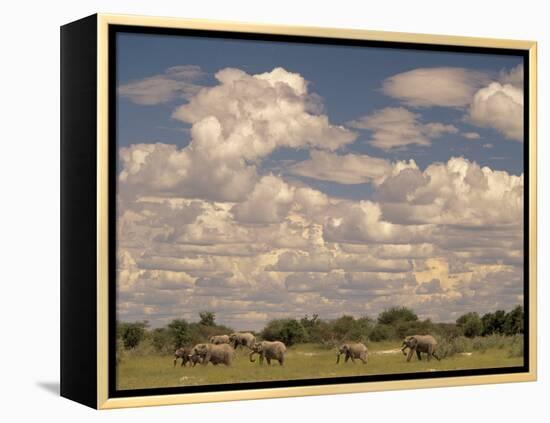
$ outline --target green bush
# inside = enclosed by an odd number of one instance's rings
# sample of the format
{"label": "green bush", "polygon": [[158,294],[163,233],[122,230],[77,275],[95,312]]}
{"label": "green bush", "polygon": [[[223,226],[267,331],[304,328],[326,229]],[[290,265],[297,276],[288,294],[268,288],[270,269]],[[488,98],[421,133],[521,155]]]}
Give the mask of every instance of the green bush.
{"label": "green bush", "polygon": [[119,336],[122,340],[123,344],[126,349],[133,349],[137,347],[141,341],[145,338],[146,334],[146,328],[148,325],[148,321],[143,321],[141,322],[124,322],[118,323],[117,328],[117,332]]}
{"label": "green bush", "polygon": [[123,341],[119,338],[116,343],[116,364],[119,364],[125,361],[127,354]]}
{"label": "green bush", "polygon": [[483,323],[477,312],[471,312],[466,314],[459,317],[456,322],[457,326],[459,326],[466,337],[471,338],[482,335],[483,331]]}
{"label": "green bush", "polygon": [[374,342],[378,342],[398,338],[394,327],[390,325],[384,324],[376,324],[372,330],[370,334],[370,340]]}
{"label": "green bush", "polygon": [[503,310],[498,310],[493,313],[487,313],[482,316],[481,321],[482,319],[483,328],[482,335],[486,336],[494,334],[500,334],[504,333],[504,326],[506,318],[506,312]]}
{"label": "green bush", "polygon": [[523,334],[524,330],[524,312],[522,306],[517,306],[506,315],[503,330],[506,335],[510,335]]}
{"label": "green bush", "polygon": [[489,336],[477,337],[473,339],[473,344],[474,350],[484,352],[488,349],[502,349],[508,347],[510,343],[510,338],[506,336],[498,334],[494,334]]}
{"label": "green bush", "polygon": [[405,307],[392,307],[392,308],[385,310],[379,314],[378,319],[378,323],[388,325],[392,325],[398,322],[407,322],[414,321],[418,320],[418,316],[410,309]]}
{"label": "green bush", "polygon": [[194,344],[208,342],[211,336],[217,335],[228,334],[235,332],[231,328],[221,325],[207,325],[200,323],[189,323],[189,343]]}
{"label": "green bush", "polygon": [[198,313],[200,318],[199,324],[206,326],[215,326],[215,313],[207,311],[203,311]]}
{"label": "green bush", "polygon": [[446,339],[438,340],[438,344],[436,348],[436,353],[440,359],[451,357],[456,354],[458,354],[473,351],[473,341],[465,336],[459,336],[451,339]]}
{"label": "green bush", "polygon": [[520,357],[524,356],[524,336],[521,334],[517,334],[519,335],[514,335],[512,338],[510,347],[509,352],[509,357]]}
{"label": "green bush", "polygon": [[173,339],[168,329],[164,328],[157,328],[152,331],[151,336],[151,342],[154,349],[157,353],[164,354],[171,354],[175,351]]}
{"label": "green bush", "polygon": [[269,322],[261,333],[261,337],[266,340],[271,341],[279,340],[289,346],[298,343],[304,342],[307,338],[307,334],[303,326],[295,319],[277,319]]}
{"label": "green bush", "polygon": [[180,348],[190,343],[191,339],[191,335],[189,325],[187,321],[183,319],[175,319],[169,323],[167,328],[173,343],[173,348],[176,349]]}

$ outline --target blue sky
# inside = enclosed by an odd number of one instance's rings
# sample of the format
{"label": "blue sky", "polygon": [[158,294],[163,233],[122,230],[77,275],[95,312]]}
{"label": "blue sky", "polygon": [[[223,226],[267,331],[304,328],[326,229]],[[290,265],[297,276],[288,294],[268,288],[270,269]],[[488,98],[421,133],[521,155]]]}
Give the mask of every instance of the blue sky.
{"label": "blue sky", "polygon": [[[292,43],[136,34],[118,34],[118,85],[161,73],[171,66],[184,65],[199,65],[207,74],[201,82],[205,85],[215,85],[214,72],[227,67],[235,67],[252,74],[263,73],[280,66],[291,72],[297,72],[310,82],[310,90],[322,97],[326,112],[334,123],[343,124],[380,108],[399,105],[398,101],[381,93],[381,81],[390,76],[417,68],[430,67],[460,67],[485,72],[496,77],[500,71],[513,68],[524,62],[521,57],[514,56],[432,52],[428,51],[337,46]],[[523,144],[506,141],[495,129],[475,127],[462,121],[462,110],[440,107],[434,107],[420,110],[426,121],[444,122],[453,124],[465,131],[473,131],[479,133],[483,142],[474,143],[457,134],[446,134],[443,142],[434,143],[430,146],[406,151],[381,152],[364,142],[367,134],[362,134],[349,150],[392,159],[414,158],[421,168],[437,160],[443,161],[454,155],[462,155],[479,163],[516,174],[523,173]],[[138,106],[125,97],[119,100],[119,131],[118,142],[122,146],[138,142],[158,141],[184,146],[190,140],[187,135],[177,129],[190,127],[169,117],[178,100],[153,107]],[[283,151],[274,152],[274,159],[306,157],[306,151]],[[493,144],[491,149],[483,148],[483,144]]]}

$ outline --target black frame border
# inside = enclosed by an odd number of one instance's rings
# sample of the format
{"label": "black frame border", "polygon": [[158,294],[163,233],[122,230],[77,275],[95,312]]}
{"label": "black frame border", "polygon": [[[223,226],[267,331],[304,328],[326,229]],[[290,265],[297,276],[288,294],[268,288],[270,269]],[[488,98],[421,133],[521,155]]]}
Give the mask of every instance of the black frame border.
{"label": "black frame border", "polygon": [[[421,43],[365,40],[311,36],[282,35],[195,29],[151,27],[135,25],[117,25],[109,24],[108,29],[108,159],[108,225],[109,229],[108,240],[108,328],[108,398],[116,398],[243,390],[311,386],[390,381],[411,380],[523,373],[528,373],[530,368],[530,335],[529,306],[530,292],[529,288],[530,194],[530,135],[529,130],[530,102],[530,66],[528,50],[500,48],[455,46]],[[524,310],[524,366],[412,373],[402,373],[328,378],[249,382],[243,383],[203,385],[196,386],[121,390],[116,389],[116,209],[117,185],[116,181],[117,159],[117,127],[116,70],[117,48],[116,37],[117,33],[124,33],[215,38],[256,41],[367,47],[443,52],[517,56],[523,58],[524,72],[524,147],[523,151],[524,173],[524,280],[523,306]]]}

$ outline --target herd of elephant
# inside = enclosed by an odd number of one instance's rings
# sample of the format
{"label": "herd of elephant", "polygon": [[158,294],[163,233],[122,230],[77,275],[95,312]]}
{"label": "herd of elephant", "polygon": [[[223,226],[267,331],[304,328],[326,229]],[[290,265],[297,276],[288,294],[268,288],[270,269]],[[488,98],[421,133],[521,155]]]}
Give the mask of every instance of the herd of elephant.
{"label": "herd of elephant", "polygon": [[[258,355],[260,364],[265,360],[269,366],[272,360],[278,361],[280,365],[284,365],[286,351],[287,349],[284,343],[280,341],[261,341],[257,342],[255,336],[251,333],[238,332],[227,335],[217,335],[210,338],[208,343],[200,343],[192,347],[185,347],[175,350],[174,366],[176,366],[178,359],[181,360],[181,366],[201,364],[206,366],[209,362],[214,365],[223,364],[229,367],[236,356],[235,351],[240,347],[246,347],[250,350],[249,361],[255,362],[254,355]],[[419,361],[422,353],[426,354],[428,362],[432,357],[440,360],[436,352],[437,342],[432,335],[413,335],[404,339],[400,351],[407,356],[408,363],[416,352]],[[338,346],[336,364],[340,363],[340,358],[343,354],[345,362],[359,360],[366,365],[368,361],[368,348],[362,343],[345,343]]]}

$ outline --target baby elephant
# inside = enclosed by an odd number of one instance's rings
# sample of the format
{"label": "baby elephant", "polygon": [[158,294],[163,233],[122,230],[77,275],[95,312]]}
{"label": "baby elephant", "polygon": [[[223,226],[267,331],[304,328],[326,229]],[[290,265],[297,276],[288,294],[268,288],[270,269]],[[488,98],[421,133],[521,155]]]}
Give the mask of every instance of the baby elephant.
{"label": "baby elephant", "polygon": [[284,364],[285,355],[286,351],[286,347],[284,343],[279,341],[260,341],[262,342],[257,342],[252,345],[251,350],[249,357],[250,361],[253,362],[256,360],[253,357],[254,354],[258,354],[260,358],[258,363],[263,364],[264,357],[266,360],[268,365],[271,365],[271,360],[277,360],[281,366]]}
{"label": "baby elephant", "polygon": [[336,364],[338,364],[340,360],[340,356],[345,353],[345,362],[347,363],[350,358],[354,364],[356,359],[362,360],[363,364],[367,364],[368,358],[368,349],[364,344],[360,343],[345,343],[338,348]]}
{"label": "baby elephant", "polygon": [[203,365],[207,365],[210,361],[213,365],[223,364],[229,367],[234,359],[235,351],[230,345],[226,344],[215,345],[213,344],[196,344],[193,348],[190,354],[190,360],[196,360]]}
{"label": "baby elephant", "polygon": [[174,367],[176,366],[178,358],[179,359],[181,359],[181,366],[186,366],[189,361],[190,363],[190,359],[189,356],[191,352],[191,348],[189,347],[182,347],[184,348],[179,348],[175,351],[174,356]]}
{"label": "baby elephant", "polygon": [[407,362],[409,362],[416,351],[416,353],[418,360],[421,360],[421,353],[427,353],[427,360],[430,361],[431,357],[436,358],[439,362],[440,358],[436,354],[435,350],[437,346],[437,342],[433,336],[429,335],[414,335],[406,338],[403,342],[401,350],[405,356],[407,353],[405,351],[408,347],[409,349],[407,358]]}
{"label": "baby elephant", "polygon": [[210,337],[209,342],[213,344],[219,345],[220,344],[229,344],[230,342],[229,336],[227,335],[215,335]]}

